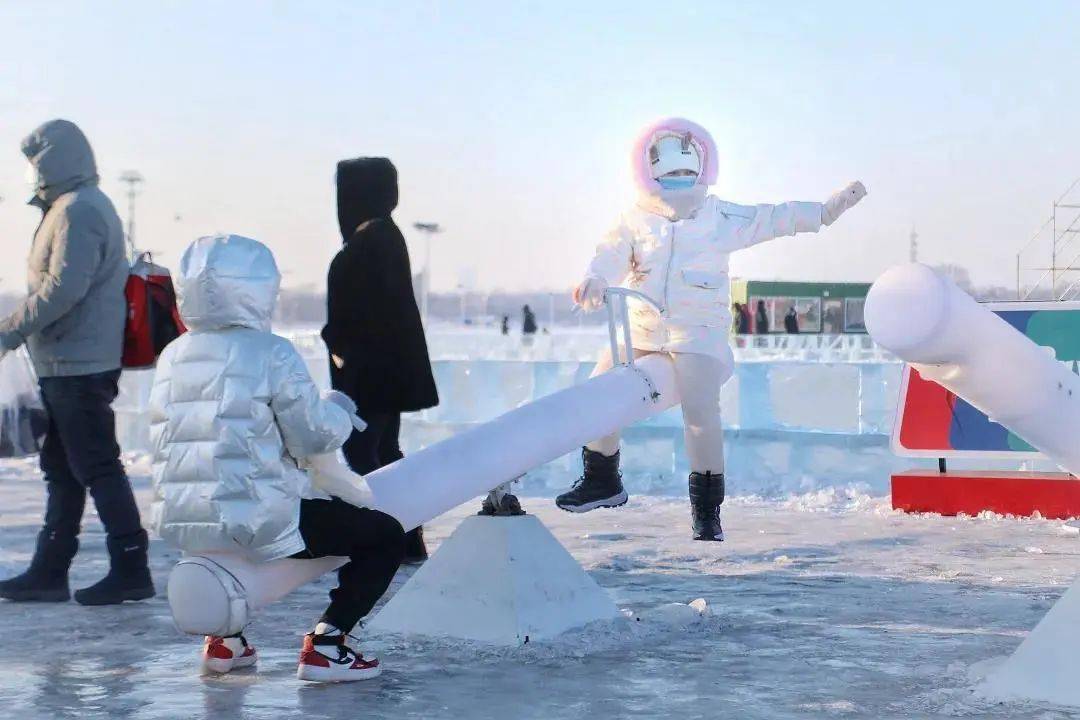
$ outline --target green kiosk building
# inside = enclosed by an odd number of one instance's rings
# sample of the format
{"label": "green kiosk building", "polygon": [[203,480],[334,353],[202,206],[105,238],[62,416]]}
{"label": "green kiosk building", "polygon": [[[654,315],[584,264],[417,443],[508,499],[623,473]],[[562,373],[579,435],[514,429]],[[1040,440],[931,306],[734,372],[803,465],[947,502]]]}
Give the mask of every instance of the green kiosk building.
{"label": "green kiosk building", "polygon": [[[791,332],[795,326],[800,334],[821,334],[866,333],[863,317],[863,310],[870,283],[836,283],[765,281],[734,279],[731,284],[731,301],[743,306],[747,315],[749,332],[755,334]],[[796,311],[796,326],[785,320],[793,306]],[[763,303],[765,324],[758,313],[759,303]]]}

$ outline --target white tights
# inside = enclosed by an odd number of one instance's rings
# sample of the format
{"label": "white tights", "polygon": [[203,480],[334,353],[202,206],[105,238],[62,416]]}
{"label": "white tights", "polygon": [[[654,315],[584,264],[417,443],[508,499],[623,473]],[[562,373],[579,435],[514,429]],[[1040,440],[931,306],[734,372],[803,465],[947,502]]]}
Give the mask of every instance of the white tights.
{"label": "white tights", "polygon": [[[696,353],[670,353],[674,364],[676,382],[682,401],[686,450],[692,472],[724,473],[724,453],[720,406],[720,388],[733,372],[732,363],[714,356]],[[620,433],[616,432],[586,445],[589,449],[610,456],[619,451]],[[594,377],[612,368],[610,350],[605,352],[592,372]],[[635,349],[635,358],[641,358],[652,352]]]}

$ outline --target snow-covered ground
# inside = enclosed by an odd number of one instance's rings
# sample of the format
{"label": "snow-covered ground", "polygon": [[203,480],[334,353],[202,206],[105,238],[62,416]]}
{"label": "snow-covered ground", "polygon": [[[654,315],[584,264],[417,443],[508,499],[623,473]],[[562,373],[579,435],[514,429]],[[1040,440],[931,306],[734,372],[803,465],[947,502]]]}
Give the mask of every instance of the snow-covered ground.
{"label": "snow-covered ground", "polygon": [[[549,498],[526,498],[526,508],[539,516],[602,586],[632,615],[613,625],[590,627],[559,639],[510,650],[395,636],[369,636],[363,647],[382,656],[387,672],[374,682],[337,686],[303,685],[293,677],[300,638],[321,609],[330,578],[302,589],[259,615],[247,633],[263,655],[258,671],[203,679],[195,672],[199,642],[174,630],[165,598],[114,608],[0,603],[0,716],[16,718],[346,718],[772,718],[817,717],[887,718],[974,717],[1049,719],[1071,717],[1065,709],[1023,704],[995,705],[972,696],[973,683],[1014,648],[1070,583],[1080,565],[1080,539],[1059,521],[909,516],[893,513],[884,498],[828,487],[813,493],[769,500],[737,496],[724,507],[729,541],[721,545],[689,542],[684,499],[673,497],[635,497],[625,509],[577,516],[556,511]],[[0,578],[21,569],[28,559],[41,514],[43,489],[32,461],[1,461],[0,468]],[[94,581],[107,567],[100,526],[90,515],[72,579],[75,587]],[[465,505],[429,526],[428,540],[435,548],[473,508]],[[156,540],[152,552],[155,582],[162,591],[175,553]],[[706,598],[711,617],[663,606]],[[149,498],[144,462],[131,466],[140,502]],[[391,592],[409,577],[403,569]]]}

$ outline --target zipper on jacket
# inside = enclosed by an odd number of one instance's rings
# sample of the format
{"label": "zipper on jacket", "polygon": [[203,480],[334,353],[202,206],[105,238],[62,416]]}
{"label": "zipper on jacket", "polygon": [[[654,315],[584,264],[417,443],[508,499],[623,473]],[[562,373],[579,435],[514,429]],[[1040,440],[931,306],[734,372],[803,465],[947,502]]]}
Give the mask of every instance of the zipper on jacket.
{"label": "zipper on jacket", "polygon": [[676,237],[675,224],[671,222],[671,238],[669,256],[666,269],[663,296],[661,312],[662,316],[668,316],[669,297],[669,288],[671,272],[674,257]]}

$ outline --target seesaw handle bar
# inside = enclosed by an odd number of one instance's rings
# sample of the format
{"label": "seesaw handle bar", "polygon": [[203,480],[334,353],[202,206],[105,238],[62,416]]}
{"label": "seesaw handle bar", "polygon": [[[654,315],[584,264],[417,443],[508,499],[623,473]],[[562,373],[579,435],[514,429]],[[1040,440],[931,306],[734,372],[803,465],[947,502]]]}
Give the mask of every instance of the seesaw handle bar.
{"label": "seesaw handle bar", "polygon": [[[634,366],[634,356],[632,342],[628,299],[632,298],[641,301],[654,308],[659,313],[663,313],[663,308],[649,296],[636,290],[619,287],[610,287],[604,290],[604,300],[607,310],[611,357],[613,365],[624,365]],[[620,355],[618,325],[619,318],[622,322],[623,350],[625,357],[625,362]]]}

